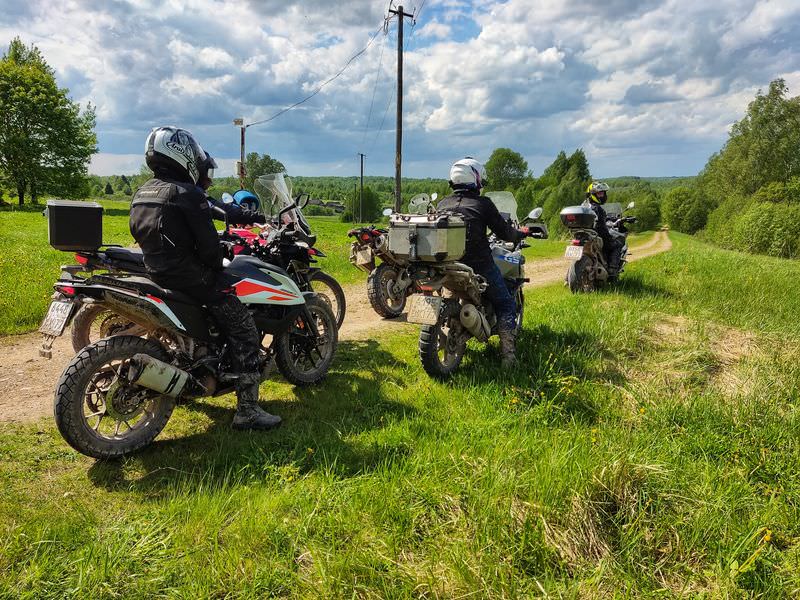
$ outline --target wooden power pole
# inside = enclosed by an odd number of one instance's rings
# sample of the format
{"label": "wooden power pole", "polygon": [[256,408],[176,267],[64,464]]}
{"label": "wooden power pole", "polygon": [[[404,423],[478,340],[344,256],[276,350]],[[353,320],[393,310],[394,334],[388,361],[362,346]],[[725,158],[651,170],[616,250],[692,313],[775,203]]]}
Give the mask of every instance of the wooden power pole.
{"label": "wooden power pole", "polygon": [[359,223],[363,223],[363,200],[364,178],[364,159],[366,155],[362,153],[359,153],[360,159],[360,184],[359,207]]}
{"label": "wooden power pole", "polygon": [[395,193],[395,211],[400,212],[402,203],[401,188],[402,141],[402,113],[403,91],[403,34],[404,18],[409,17],[413,18],[412,14],[405,13],[401,4],[395,9],[390,9],[389,12],[398,16],[398,45],[397,68],[397,105],[396,128]]}

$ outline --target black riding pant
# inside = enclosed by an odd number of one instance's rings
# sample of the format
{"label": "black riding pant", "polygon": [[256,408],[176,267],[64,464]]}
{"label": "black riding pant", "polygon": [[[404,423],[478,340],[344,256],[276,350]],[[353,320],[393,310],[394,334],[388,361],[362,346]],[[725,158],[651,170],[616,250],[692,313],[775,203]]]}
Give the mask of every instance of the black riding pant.
{"label": "black riding pant", "polygon": [[246,374],[259,372],[259,354],[261,346],[261,337],[253,318],[249,311],[230,290],[230,284],[221,273],[211,286],[201,284],[179,288],[171,287],[166,280],[156,281],[159,285],[182,292],[194,298],[199,302],[204,304],[229,344],[231,363],[234,374]]}

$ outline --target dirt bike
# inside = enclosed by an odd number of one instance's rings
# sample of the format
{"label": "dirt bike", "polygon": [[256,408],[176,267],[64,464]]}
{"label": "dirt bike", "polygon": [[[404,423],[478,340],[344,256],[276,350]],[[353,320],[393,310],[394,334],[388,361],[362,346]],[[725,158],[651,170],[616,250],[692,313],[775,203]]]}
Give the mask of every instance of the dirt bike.
{"label": "dirt bike", "polygon": [[[611,235],[618,245],[618,267],[614,268],[609,265],[603,246],[603,241],[596,231],[596,216],[588,204],[586,203],[578,206],[567,207],[560,212],[561,221],[570,231],[573,239],[565,252],[565,258],[572,260],[566,276],[566,283],[573,293],[590,292],[610,282],[616,281],[624,270],[628,253],[626,224],[636,222],[636,217],[623,217],[623,211],[619,204],[611,204],[606,207],[606,224]],[[633,209],[636,203],[630,202],[625,210]]]}
{"label": "dirt bike", "polygon": [[[388,229],[370,226],[348,230],[348,237],[354,238],[351,247],[349,260],[355,267],[368,273],[367,292],[370,304],[377,314],[385,318],[395,318],[401,315],[405,309],[407,298],[418,290],[408,272],[408,262],[390,252],[388,248]],[[415,214],[424,214],[433,209],[437,194],[422,194],[415,195],[409,202],[409,212]],[[386,209],[383,214],[389,217],[392,213],[392,209]],[[380,264],[376,264],[376,259],[380,259]]]}
{"label": "dirt bike", "polygon": [[[484,343],[497,332],[497,318],[491,303],[484,300],[483,294],[487,288],[487,281],[466,265],[453,259],[464,255],[463,234],[456,233],[457,242],[449,246],[461,249],[438,260],[429,260],[438,253],[410,262],[409,273],[422,293],[412,296],[409,304],[408,321],[422,325],[419,340],[419,354],[424,369],[430,376],[440,379],[447,378],[455,372],[464,357],[467,343],[472,337]],[[495,262],[501,266],[501,273],[517,303],[516,327],[518,331],[522,325],[524,302],[522,287],[527,280],[524,275],[525,259],[521,251],[528,244],[504,242],[491,235],[490,244]],[[496,194],[492,199],[513,225],[517,225],[516,203],[509,191]],[[459,219],[445,213],[434,213],[429,216],[431,223],[430,230],[439,232],[443,229],[458,231]],[[538,221],[542,213],[542,208],[535,208],[522,223],[529,223],[529,237],[547,239],[547,226]],[[396,227],[405,215],[393,215],[390,225],[390,236],[400,237],[399,247],[407,234],[406,227]],[[417,256],[427,229],[409,220],[409,224],[413,224]]]}
{"label": "dirt bike", "polygon": [[[127,455],[149,445],[165,426],[178,400],[223,395],[234,389],[230,352],[215,323],[203,306],[181,292],[162,288],[146,277],[123,274],[96,274],[84,279],[65,269],[56,283],[54,297],[40,330],[44,336],[43,348],[48,349],[68,324],[78,304],[88,299],[143,329],[147,337],[123,335],[104,338],[84,348],[70,361],[57,384],[54,405],[55,421],[62,436],[74,449],[93,458],[113,458]],[[260,348],[260,370],[265,380],[275,362],[280,373],[291,383],[302,386],[318,383],[326,376],[337,347],[338,335],[335,319],[327,304],[311,292],[303,292],[286,272],[252,256],[232,256],[222,270],[240,300],[248,307],[262,336],[272,335],[269,346]]]}

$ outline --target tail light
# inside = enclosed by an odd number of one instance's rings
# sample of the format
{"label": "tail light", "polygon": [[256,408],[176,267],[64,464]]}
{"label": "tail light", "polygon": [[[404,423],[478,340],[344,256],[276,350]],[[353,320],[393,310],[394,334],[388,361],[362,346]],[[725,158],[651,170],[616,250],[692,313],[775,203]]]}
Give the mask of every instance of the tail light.
{"label": "tail light", "polygon": [[577,239],[573,239],[571,243],[574,246],[578,246],[582,245],[581,240]]}
{"label": "tail light", "polygon": [[80,264],[84,266],[86,266],[87,265],[89,261],[88,257],[76,253],[74,256],[75,256],[75,260]]}
{"label": "tail light", "polygon": [[317,254],[317,250],[313,248],[308,248],[308,255],[311,256],[316,256]]}
{"label": "tail light", "polygon": [[56,285],[55,290],[66,296],[71,297],[75,296],[76,293],[74,287],[65,285]]}
{"label": "tail light", "polygon": [[362,242],[363,241],[368,241],[371,239],[371,235],[369,233],[365,233],[361,235]]}

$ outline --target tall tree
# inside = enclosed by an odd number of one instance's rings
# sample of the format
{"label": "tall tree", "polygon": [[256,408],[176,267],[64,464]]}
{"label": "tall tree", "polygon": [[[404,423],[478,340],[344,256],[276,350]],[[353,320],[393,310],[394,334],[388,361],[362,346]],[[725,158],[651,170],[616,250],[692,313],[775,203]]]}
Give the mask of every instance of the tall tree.
{"label": "tall tree", "polygon": [[90,104],[82,113],[79,106],[68,98],[68,89],[58,87],[54,73],[35,46],[25,46],[19,38],[15,38],[0,61],[0,178],[16,189],[19,205],[23,204],[28,192],[34,201],[42,194],[50,193],[68,197],[80,197],[88,192],[87,172],[89,160],[96,151],[95,114]]}
{"label": "tall tree", "polygon": [[518,188],[529,174],[528,169],[528,165],[522,155],[508,148],[497,148],[492,153],[485,165],[487,173],[489,188],[495,190],[506,190],[510,188]]}
{"label": "tall tree", "polygon": [[244,182],[245,188],[252,191],[255,179],[260,176],[270,174],[286,172],[285,166],[279,161],[266,154],[260,154],[256,152],[252,152],[247,154],[245,162],[246,177]]}

